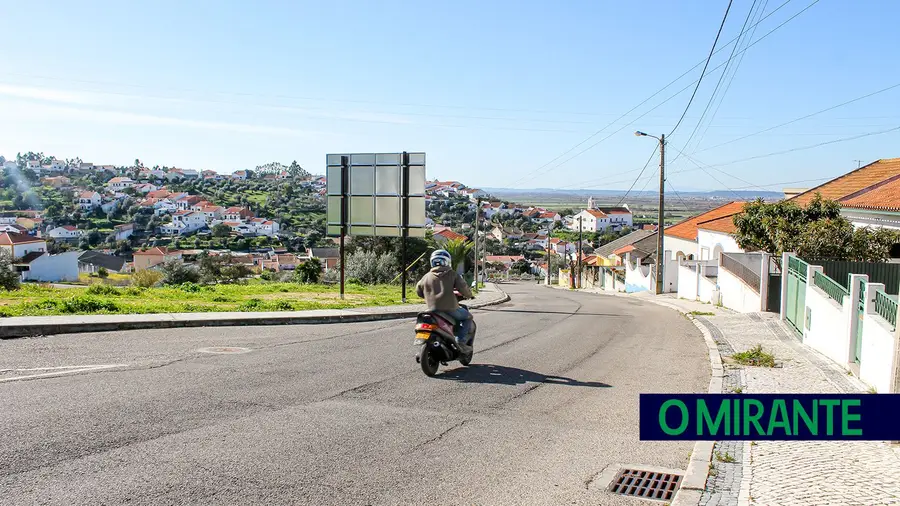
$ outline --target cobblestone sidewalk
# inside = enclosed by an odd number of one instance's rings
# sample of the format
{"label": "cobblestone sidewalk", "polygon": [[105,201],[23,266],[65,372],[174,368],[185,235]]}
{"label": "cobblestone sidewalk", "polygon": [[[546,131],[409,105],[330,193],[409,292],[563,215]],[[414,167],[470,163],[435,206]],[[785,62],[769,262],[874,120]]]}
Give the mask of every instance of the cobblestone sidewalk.
{"label": "cobblestone sidewalk", "polygon": [[[760,505],[767,506],[790,505],[900,505],[900,448],[884,442],[797,442],[759,441],[755,442],[717,442],[714,448],[710,474],[700,500],[700,505]],[[776,314],[766,313],[741,314],[706,304],[678,299],[672,295],[633,294],[627,296],[656,301],[678,307],[682,312],[690,313],[709,330],[723,358],[759,345],[776,357],[777,368],[741,366],[725,363],[724,392],[762,393],[834,393],[867,391],[868,387],[823,356],[803,344]]]}

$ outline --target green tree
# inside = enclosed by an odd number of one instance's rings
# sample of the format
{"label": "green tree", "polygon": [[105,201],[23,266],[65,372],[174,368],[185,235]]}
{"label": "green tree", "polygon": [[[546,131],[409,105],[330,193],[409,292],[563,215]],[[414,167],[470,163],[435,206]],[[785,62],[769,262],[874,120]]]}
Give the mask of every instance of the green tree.
{"label": "green tree", "polygon": [[322,270],[321,261],[317,258],[313,257],[306,261],[295,269],[293,276],[293,281],[297,283],[318,283],[321,278]]}
{"label": "green tree", "polygon": [[782,201],[774,203],[766,203],[759,199],[744,206],[743,212],[734,216],[733,221],[736,228],[735,239],[739,246],[748,251],[763,251],[773,254],[778,260],[783,252],[794,252],[803,258],[860,261],[882,261],[889,257],[891,248],[900,242],[900,232],[887,229],[854,228],[848,220],[840,215],[840,203],[824,199],[817,194],[807,206],[802,207],[791,201]]}
{"label": "green tree", "polygon": [[163,275],[163,283],[167,285],[178,285],[186,283],[196,283],[200,281],[200,273],[196,268],[189,266],[179,259],[173,259],[163,263],[160,269]]}
{"label": "green tree", "polygon": [[452,239],[447,241],[446,241],[443,247],[451,256],[451,268],[458,272],[466,270],[465,266],[473,249],[474,244],[466,239]]}
{"label": "green tree", "polygon": [[7,290],[15,290],[19,288],[20,282],[20,277],[13,267],[10,253],[3,248],[0,252],[0,288]]}
{"label": "green tree", "polygon": [[231,228],[223,223],[214,224],[211,230],[213,237],[222,238],[231,236]]}

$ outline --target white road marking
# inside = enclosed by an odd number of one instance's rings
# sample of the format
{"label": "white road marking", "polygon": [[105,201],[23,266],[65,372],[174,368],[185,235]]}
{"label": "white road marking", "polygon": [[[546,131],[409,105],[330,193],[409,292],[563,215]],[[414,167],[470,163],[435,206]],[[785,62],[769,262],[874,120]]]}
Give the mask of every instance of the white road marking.
{"label": "white road marking", "polygon": [[122,367],[126,367],[128,364],[100,364],[96,365],[66,366],[45,367],[14,369],[0,369],[0,374],[7,373],[21,373],[41,371],[50,371],[45,373],[16,376],[5,378],[0,378],[0,383],[24,380],[73,374],[84,372],[89,372]]}

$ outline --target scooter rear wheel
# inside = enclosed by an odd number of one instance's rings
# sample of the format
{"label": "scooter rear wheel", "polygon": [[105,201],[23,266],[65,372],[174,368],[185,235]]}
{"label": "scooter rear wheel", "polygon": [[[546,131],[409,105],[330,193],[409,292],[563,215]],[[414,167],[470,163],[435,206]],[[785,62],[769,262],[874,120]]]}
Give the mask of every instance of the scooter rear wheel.
{"label": "scooter rear wheel", "polygon": [[419,361],[423,372],[426,376],[431,377],[435,376],[438,371],[440,363],[433,355],[431,346],[423,345]]}

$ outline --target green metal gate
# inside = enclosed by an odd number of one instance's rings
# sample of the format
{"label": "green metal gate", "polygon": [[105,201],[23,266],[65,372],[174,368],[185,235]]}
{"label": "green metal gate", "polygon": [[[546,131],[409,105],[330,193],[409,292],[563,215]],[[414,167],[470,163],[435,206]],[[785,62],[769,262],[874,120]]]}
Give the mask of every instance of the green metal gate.
{"label": "green metal gate", "polygon": [[857,314],[857,329],[855,339],[855,347],[854,360],[858,365],[860,362],[864,318],[865,310],[865,303],[867,287],[867,282],[864,278],[858,279],[859,288],[859,292],[855,307]]}
{"label": "green metal gate", "polygon": [[807,263],[797,257],[793,256],[788,258],[787,274],[786,313],[785,318],[797,331],[802,333],[802,328],[804,324],[805,312],[805,299],[807,279]]}

